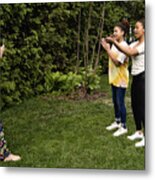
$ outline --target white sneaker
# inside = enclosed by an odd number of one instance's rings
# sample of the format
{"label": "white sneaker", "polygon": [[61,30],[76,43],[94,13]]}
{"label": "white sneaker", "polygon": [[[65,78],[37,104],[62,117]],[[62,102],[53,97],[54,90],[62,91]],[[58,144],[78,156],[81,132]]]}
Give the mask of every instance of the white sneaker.
{"label": "white sneaker", "polygon": [[117,124],[119,123],[115,122],[113,123],[109,126],[106,127],[106,129],[110,131],[111,130],[113,130],[121,127],[121,123]]}
{"label": "white sneaker", "polygon": [[128,132],[127,128],[120,127],[113,135],[113,136],[117,137],[124,134]]}
{"label": "white sneaker", "polygon": [[127,137],[129,139],[133,141],[134,140],[138,139],[142,139],[144,137],[143,133],[141,133],[137,131],[132,135]]}
{"label": "white sneaker", "polygon": [[143,137],[141,141],[136,143],[135,146],[136,147],[144,147],[145,145],[145,138]]}

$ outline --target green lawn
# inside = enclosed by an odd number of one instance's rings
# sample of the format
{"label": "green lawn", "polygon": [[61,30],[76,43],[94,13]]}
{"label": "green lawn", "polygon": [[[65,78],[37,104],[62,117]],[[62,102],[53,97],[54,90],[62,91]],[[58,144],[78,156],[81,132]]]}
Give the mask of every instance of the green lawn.
{"label": "green lawn", "polygon": [[[61,100],[50,96],[40,96],[33,98],[27,100],[20,105],[14,106],[0,113],[3,120],[5,129],[5,135],[9,146],[13,153],[21,154],[22,160],[18,162],[0,162],[0,166],[28,167],[49,168],[76,168],[123,169],[129,170],[133,169],[137,170],[141,170],[145,169],[145,152],[143,147],[138,149],[134,147],[134,142],[128,141],[126,135],[117,138],[112,136],[112,132],[105,131],[106,126],[110,124],[114,119],[113,108],[111,101],[111,89],[107,82],[107,76],[104,76],[101,81],[102,85],[102,91],[106,93],[106,96],[94,101],[81,100],[77,101],[69,100]],[[129,92],[127,92],[126,102],[127,104],[127,123],[129,134],[133,133],[135,130],[132,113],[131,113]]]}

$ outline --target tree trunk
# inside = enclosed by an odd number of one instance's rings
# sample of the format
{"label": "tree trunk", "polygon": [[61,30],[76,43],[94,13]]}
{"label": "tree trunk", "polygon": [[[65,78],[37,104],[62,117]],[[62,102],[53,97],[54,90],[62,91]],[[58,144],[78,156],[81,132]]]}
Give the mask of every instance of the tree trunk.
{"label": "tree trunk", "polygon": [[[104,23],[105,9],[105,2],[103,7],[101,20],[100,29],[99,40],[100,41],[101,40],[103,32]],[[96,56],[96,58],[94,67],[94,71],[95,73],[99,62],[100,52],[101,46],[100,42],[98,44],[97,58]]]}
{"label": "tree trunk", "polygon": [[81,24],[81,8],[79,13],[78,20],[78,32],[77,45],[77,55],[76,68],[76,73],[77,73],[79,68],[80,62],[80,38]]}
{"label": "tree trunk", "polygon": [[86,98],[89,90],[88,89],[88,80],[87,76],[88,72],[89,60],[89,32],[91,25],[91,18],[93,7],[92,8],[93,2],[90,2],[89,9],[88,21],[87,28],[85,31],[85,35],[84,46],[85,47],[84,50],[84,64],[86,73],[85,74],[85,88],[84,86],[85,90],[85,96]]}

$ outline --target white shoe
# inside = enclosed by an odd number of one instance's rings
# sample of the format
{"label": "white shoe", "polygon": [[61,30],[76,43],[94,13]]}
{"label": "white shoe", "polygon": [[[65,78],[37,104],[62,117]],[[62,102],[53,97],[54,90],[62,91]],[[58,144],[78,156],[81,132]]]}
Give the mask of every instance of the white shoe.
{"label": "white shoe", "polygon": [[144,137],[143,133],[141,133],[137,131],[132,135],[127,137],[129,139],[133,141],[134,140],[138,139],[142,139]]}
{"label": "white shoe", "polygon": [[113,135],[113,136],[117,137],[121,135],[126,134],[128,132],[127,128],[120,127]]}
{"label": "white shoe", "polygon": [[136,147],[144,147],[145,145],[145,138],[143,137],[141,141],[136,143],[135,146]]}
{"label": "white shoe", "polygon": [[121,123],[117,124],[119,123],[115,122],[113,123],[109,126],[106,127],[106,129],[110,131],[111,130],[113,130],[121,127]]}

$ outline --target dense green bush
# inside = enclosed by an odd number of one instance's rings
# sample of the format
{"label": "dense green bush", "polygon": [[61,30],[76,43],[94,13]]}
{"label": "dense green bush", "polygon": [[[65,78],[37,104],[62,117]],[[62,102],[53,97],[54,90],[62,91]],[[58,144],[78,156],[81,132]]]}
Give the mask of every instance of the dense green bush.
{"label": "dense green bush", "polygon": [[[0,44],[5,43],[6,50],[4,56],[0,62],[0,77],[1,107],[15,102],[20,103],[25,98],[26,98],[43,93],[55,91],[70,92],[80,84],[86,88],[88,92],[97,88],[99,83],[99,78],[95,70],[93,73],[90,69],[101,64],[102,68],[102,72],[107,72],[107,58],[106,54],[103,50],[99,50],[100,34],[104,36],[109,35],[113,30],[114,24],[119,21],[121,17],[128,16],[133,25],[138,16],[144,16],[144,1],[139,2],[133,1],[118,1],[116,2],[89,2],[45,3],[31,3],[9,4],[2,4],[0,7]],[[103,24],[103,29],[101,29],[101,24]]]}
{"label": "dense green bush", "polygon": [[64,74],[58,71],[57,72],[53,72],[53,73],[50,72],[46,73],[45,78],[45,84],[44,84],[46,92],[51,92],[55,91],[62,92],[67,92],[67,93],[72,91],[77,87],[81,85],[82,81],[82,76],[76,74],[72,72],[67,73],[69,74]]}
{"label": "dense green bush", "polygon": [[90,71],[86,73],[86,71],[82,71],[81,74],[77,74],[72,72],[67,73],[69,74],[64,74],[58,71],[56,72],[50,72],[46,73],[45,78],[45,85],[44,83],[45,91],[48,92],[56,92],[54,91],[61,92],[70,93],[77,89],[78,88],[85,87],[85,85],[88,90],[88,92],[95,90],[100,88],[99,83],[100,85],[100,77],[96,74]]}

